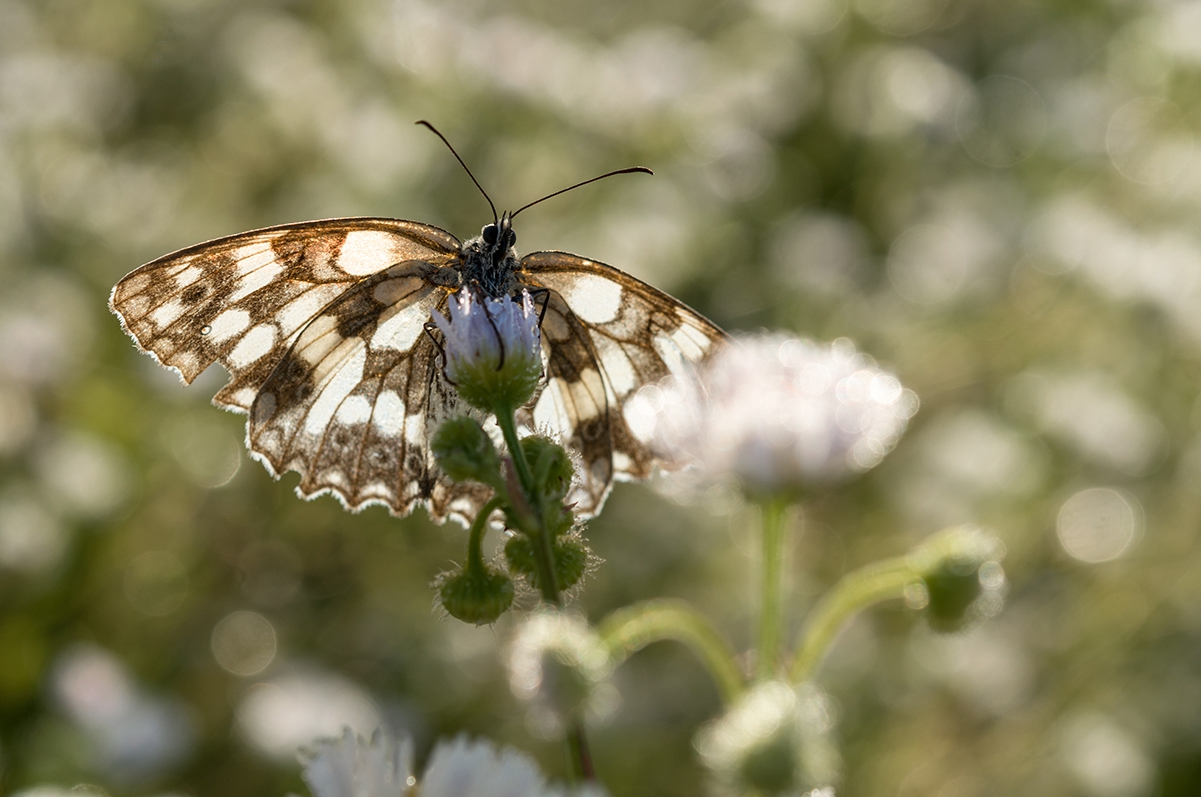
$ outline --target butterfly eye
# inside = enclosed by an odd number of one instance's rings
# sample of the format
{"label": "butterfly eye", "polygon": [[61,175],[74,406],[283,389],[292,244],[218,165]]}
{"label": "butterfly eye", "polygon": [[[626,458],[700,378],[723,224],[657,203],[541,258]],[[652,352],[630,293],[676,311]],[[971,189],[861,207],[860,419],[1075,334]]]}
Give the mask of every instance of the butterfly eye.
{"label": "butterfly eye", "polygon": [[508,246],[511,247],[515,245],[517,239],[517,235],[515,230],[510,229],[508,232]]}
{"label": "butterfly eye", "polygon": [[483,227],[481,235],[485,243],[490,246],[495,245],[498,238],[498,230],[496,224],[489,224]]}

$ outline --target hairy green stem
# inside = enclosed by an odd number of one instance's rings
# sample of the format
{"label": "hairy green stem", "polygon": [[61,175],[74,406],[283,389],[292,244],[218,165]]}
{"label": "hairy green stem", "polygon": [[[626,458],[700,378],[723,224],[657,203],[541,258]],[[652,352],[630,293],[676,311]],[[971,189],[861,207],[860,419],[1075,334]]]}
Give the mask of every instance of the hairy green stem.
{"label": "hairy green stem", "polygon": [[[525,503],[532,508],[534,517],[533,527],[527,531],[536,538],[533,545],[541,595],[546,603],[561,608],[562,602],[555,571],[551,536],[546,527],[542,501],[517,434],[514,408],[497,407],[496,417],[518,476],[521,488],[525,495]],[[571,720],[565,734],[567,752],[575,779],[587,782],[594,781],[595,777],[582,718],[577,717]]]}
{"label": "hairy green stem", "polygon": [[780,665],[780,642],[782,635],[782,593],[786,503],[778,500],[763,503],[762,508],[762,558],[761,609],[756,657],[756,667],[758,678],[764,680],[774,677]]}
{"label": "hairy green stem", "polygon": [[906,588],[919,579],[920,575],[912,565],[910,556],[902,556],[869,565],[843,577],[811,613],[800,647],[789,672],[790,681],[797,683],[810,679],[816,671],[834,638],[848,620],[864,608],[883,601],[903,597]]}
{"label": "hairy green stem", "polygon": [[613,612],[599,625],[598,632],[609,649],[615,664],[620,664],[633,653],[654,642],[670,640],[681,642],[690,648],[707,668],[726,703],[731,704],[743,691],[743,682],[730,647],[704,616],[682,601],[660,600],[641,603]]}
{"label": "hairy green stem", "polygon": [[475,517],[470,530],[466,571],[477,573],[483,573],[485,566],[482,553],[482,542],[487,530],[487,522],[492,513],[503,504],[505,499],[498,495],[489,500]]}
{"label": "hairy green stem", "polygon": [[509,408],[497,408],[496,416],[528,505],[532,508],[534,516],[533,528],[526,530],[534,539],[535,564],[538,569],[539,588],[544,601],[551,605],[558,607],[562,605],[554,565],[552,542],[545,526],[545,520],[540,496],[535,488],[533,476],[517,435],[514,411]]}

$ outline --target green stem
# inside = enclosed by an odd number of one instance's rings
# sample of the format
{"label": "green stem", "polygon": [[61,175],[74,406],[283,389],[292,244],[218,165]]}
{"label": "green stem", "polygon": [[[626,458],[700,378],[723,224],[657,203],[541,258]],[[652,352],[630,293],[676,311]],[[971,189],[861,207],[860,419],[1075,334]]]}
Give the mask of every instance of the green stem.
{"label": "green stem", "polygon": [[470,530],[466,571],[476,573],[483,573],[485,566],[482,554],[482,542],[487,530],[487,522],[492,513],[504,503],[504,498],[498,495],[489,500],[483,507],[474,519]]}
{"label": "green stem", "polygon": [[678,641],[689,647],[707,667],[726,703],[731,704],[743,691],[743,682],[730,647],[705,618],[689,605],[681,601],[660,600],[641,603],[612,612],[598,628],[598,632],[609,649],[615,664],[620,664],[633,653],[654,642],[670,640]]}
{"label": "green stem", "polygon": [[595,780],[595,774],[582,720],[576,719],[571,722],[566,734],[567,745],[570,764],[576,780],[590,782]]}
{"label": "green stem", "polygon": [[784,551],[784,525],[787,503],[778,500],[762,504],[763,539],[762,544],[762,558],[761,609],[756,660],[756,668],[759,679],[766,680],[776,675],[780,662],[780,642],[782,635],[782,582]]}
{"label": "green stem", "polygon": [[793,662],[789,674],[791,681],[798,683],[812,678],[837,633],[852,616],[868,606],[887,600],[903,597],[906,588],[921,577],[913,567],[909,555],[871,564],[845,576],[823,599],[810,615],[800,648]]}
{"label": "green stem", "polygon": [[[532,527],[526,531],[534,539],[535,562],[538,569],[538,581],[543,601],[561,609],[562,601],[555,571],[551,536],[547,531],[541,499],[517,434],[514,408],[497,406],[495,414],[517,473],[526,504],[531,507],[534,515]],[[582,718],[577,717],[570,720],[565,739],[568,754],[575,779],[587,782],[595,781],[595,777]]]}
{"label": "green stem", "polygon": [[533,528],[527,530],[528,535],[534,538],[535,563],[538,569],[539,586],[544,601],[557,607],[562,605],[554,568],[552,542],[546,528],[540,498],[536,490],[531,471],[517,435],[514,412],[511,408],[497,407],[496,417],[518,476],[527,504],[532,508],[534,516]]}

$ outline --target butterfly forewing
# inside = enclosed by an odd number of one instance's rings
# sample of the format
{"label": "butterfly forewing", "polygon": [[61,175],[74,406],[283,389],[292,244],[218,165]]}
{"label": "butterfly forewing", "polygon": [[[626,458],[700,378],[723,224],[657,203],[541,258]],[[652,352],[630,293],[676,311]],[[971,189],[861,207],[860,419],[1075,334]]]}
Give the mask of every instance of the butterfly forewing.
{"label": "butterfly forewing", "polygon": [[179,373],[189,383],[217,359],[234,377],[216,400],[239,409],[248,409],[257,389],[288,346],[288,342],[328,304],[367,275],[411,259],[447,266],[457,258],[460,244],[453,236],[435,227],[397,220],[367,218],[333,220],[278,226],[211,241],[162,257],[130,273],[114,287],[109,304],[139,346]]}
{"label": "butterfly forewing", "polygon": [[614,479],[633,479],[649,477],[655,465],[674,465],[660,460],[630,432],[621,408],[638,389],[704,360],[727,336],[722,330],[677,300],[616,268],[568,253],[538,252],[523,257],[519,277],[529,288],[549,290],[542,330],[548,365],[547,383],[523,418],[531,428],[556,432],[584,460],[580,484],[572,498],[583,515],[598,512]]}

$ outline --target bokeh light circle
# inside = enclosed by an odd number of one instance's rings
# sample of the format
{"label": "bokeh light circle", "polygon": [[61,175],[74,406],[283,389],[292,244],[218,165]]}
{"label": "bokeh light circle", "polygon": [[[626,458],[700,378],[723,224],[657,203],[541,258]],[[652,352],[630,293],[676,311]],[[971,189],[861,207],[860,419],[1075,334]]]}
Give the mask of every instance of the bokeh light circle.
{"label": "bokeh light circle", "polygon": [[1091,488],[1076,493],[1063,504],[1058,514],[1056,532],[1061,545],[1067,553],[1077,560],[1088,563],[1099,563],[1114,560],[1125,554],[1141,532],[1142,514],[1137,501],[1126,493],[1110,488]]}

